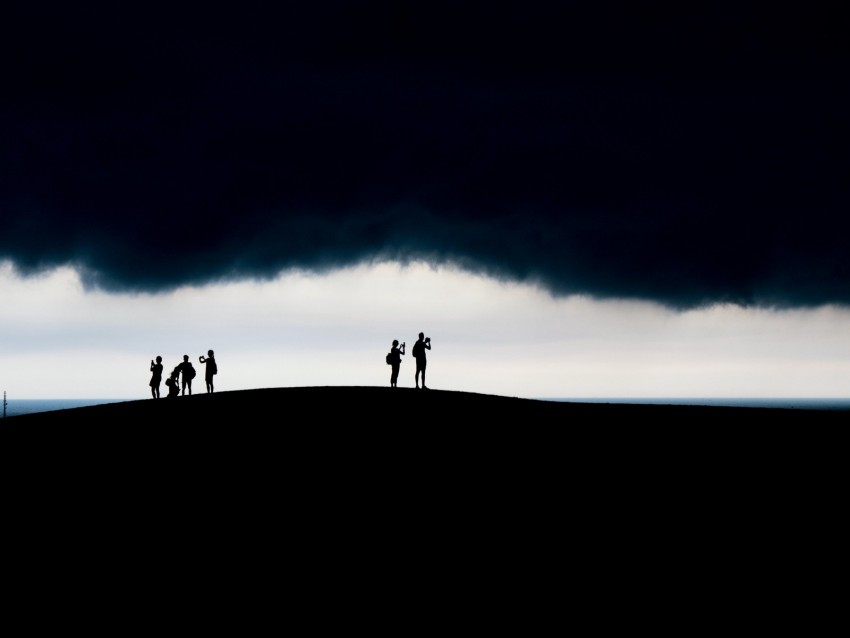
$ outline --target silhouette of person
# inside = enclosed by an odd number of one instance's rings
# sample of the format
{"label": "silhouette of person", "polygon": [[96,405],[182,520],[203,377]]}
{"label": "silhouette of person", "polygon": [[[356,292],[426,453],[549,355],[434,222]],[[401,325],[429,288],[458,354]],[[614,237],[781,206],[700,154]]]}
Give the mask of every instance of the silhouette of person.
{"label": "silhouette of person", "polygon": [[180,390],[179,384],[179,380],[180,370],[178,365],[171,373],[165,384],[169,388],[167,398],[173,398],[179,396]]}
{"label": "silhouette of person", "polygon": [[191,387],[192,381],[196,373],[188,355],[183,355],[183,361],[175,369],[178,373],[182,373],[182,389],[181,394],[185,396],[187,388],[190,396],[193,392]]}
{"label": "silhouette of person", "polygon": [[424,333],[420,332],[419,337],[413,348],[412,353],[416,361],[416,370],[415,374],[416,388],[419,389],[419,377],[421,372],[422,385],[422,389],[428,389],[425,383],[425,374],[427,363],[426,350],[431,350],[431,344],[430,337],[425,338]]}
{"label": "silhouette of person", "polygon": [[199,358],[200,363],[205,364],[205,378],[207,393],[212,393],[214,390],[213,377],[217,372],[217,365],[214,356],[214,351],[209,349],[206,358],[203,354]]}
{"label": "silhouette of person", "polygon": [[152,360],[151,363],[150,370],[152,374],[149,384],[151,390],[152,398],[156,399],[160,398],[160,384],[161,386],[163,368],[161,356],[157,356],[156,361]]}
{"label": "silhouette of person", "polygon": [[405,354],[405,343],[402,343],[400,347],[398,340],[393,340],[392,347],[390,352],[391,356],[391,387],[397,387],[397,381],[399,373],[401,361],[401,356]]}

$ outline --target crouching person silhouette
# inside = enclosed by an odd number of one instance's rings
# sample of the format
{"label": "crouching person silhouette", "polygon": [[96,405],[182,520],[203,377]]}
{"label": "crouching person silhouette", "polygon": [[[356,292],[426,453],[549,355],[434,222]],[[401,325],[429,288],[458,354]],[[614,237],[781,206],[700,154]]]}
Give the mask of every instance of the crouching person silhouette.
{"label": "crouching person silhouette", "polygon": [[179,377],[180,373],[179,368],[175,368],[171,373],[169,377],[165,383],[168,388],[167,398],[173,398],[179,396],[180,392],[180,388]]}

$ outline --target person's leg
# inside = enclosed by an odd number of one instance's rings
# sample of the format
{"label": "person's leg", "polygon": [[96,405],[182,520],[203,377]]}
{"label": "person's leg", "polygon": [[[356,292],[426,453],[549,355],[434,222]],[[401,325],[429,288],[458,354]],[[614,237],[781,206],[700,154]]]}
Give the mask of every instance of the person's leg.
{"label": "person's leg", "polygon": [[426,371],[427,363],[423,361],[422,366],[422,371],[421,369],[422,375],[422,387],[423,389],[427,389],[426,383],[425,380],[425,375]]}

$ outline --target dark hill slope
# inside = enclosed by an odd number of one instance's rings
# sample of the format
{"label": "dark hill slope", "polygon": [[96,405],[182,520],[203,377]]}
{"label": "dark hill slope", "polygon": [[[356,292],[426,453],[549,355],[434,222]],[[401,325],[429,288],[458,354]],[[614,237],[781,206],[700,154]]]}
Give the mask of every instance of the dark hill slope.
{"label": "dark hill slope", "polygon": [[846,420],[847,412],[789,409],[555,402],[466,392],[435,390],[424,391],[407,388],[325,386],[275,388],[229,391],[158,400],[146,399],[15,416],[2,423],[6,433],[23,433],[37,427],[57,434],[71,426],[76,433],[102,428],[135,430],[166,425],[190,429],[197,426],[260,427],[320,424],[330,426],[351,425],[353,419],[359,426],[414,425],[479,427],[483,426],[556,425],[585,425],[602,422],[612,425],[635,424],[694,425],[706,419],[721,427],[732,419],[741,424],[836,422]]}
{"label": "dark hill slope", "polygon": [[812,441],[826,441],[850,420],[848,412],[784,409],[707,407],[669,405],[562,403],[464,392],[357,386],[353,387],[294,387],[229,391],[159,400],[147,399],[16,416],[1,421],[3,453],[44,463],[49,457],[59,464],[85,458],[96,464],[111,459],[154,461],[172,456],[186,464],[220,462],[228,466],[288,466],[314,458],[363,469],[373,462],[432,462],[436,468],[442,460],[454,457],[472,464],[478,461],[533,466],[536,459],[558,463],[588,463],[595,458],[629,465],[664,456],[665,462],[741,454],[753,448],[761,455],[774,446],[803,448]]}
{"label": "dark hill slope", "polygon": [[[684,574],[698,581],[719,570],[724,582],[744,564],[764,574],[775,568],[775,555],[787,555],[790,530],[828,528],[824,518],[839,511],[836,490],[844,486],[847,414],[812,411],[557,403],[459,392],[367,387],[311,387],[246,390],[155,401],[150,399],[13,417],[0,422],[0,446],[7,545],[28,561],[37,555],[77,578],[96,559],[121,575],[143,574],[151,567],[161,575],[193,575],[219,588],[228,570],[247,576],[233,582],[266,586],[269,573],[317,587],[342,573],[347,590],[359,591],[376,566],[390,574],[427,575],[451,587],[459,569],[503,584],[505,572],[529,565],[539,582],[550,582],[552,566],[595,595],[608,589],[612,576],[631,593],[645,590],[646,580],[664,574],[677,593]],[[680,594],[691,601],[692,588]]]}

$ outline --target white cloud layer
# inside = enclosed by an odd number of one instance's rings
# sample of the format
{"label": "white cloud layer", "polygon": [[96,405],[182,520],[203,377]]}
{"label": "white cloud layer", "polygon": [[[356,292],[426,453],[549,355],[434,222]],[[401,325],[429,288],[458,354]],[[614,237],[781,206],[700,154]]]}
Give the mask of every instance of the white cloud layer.
{"label": "white cloud layer", "polygon": [[[7,262],[0,265],[0,388],[16,399],[81,398],[126,399],[148,398],[149,360],[161,354],[166,373],[188,354],[199,370],[193,391],[204,392],[203,371],[197,357],[212,348],[219,363],[217,391],[284,386],[389,386],[390,370],[383,360],[394,338],[407,342],[409,351],[421,330],[433,340],[426,377],[432,388],[526,397],[576,398],[669,397],[850,397],[850,309],[827,306],[813,310],[775,311],[722,306],[679,314],[648,303],[597,301],[580,297],[554,298],[534,287],[503,283],[458,271],[419,264],[404,267],[389,263],[365,265],[324,275],[289,271],[270,282],[242,282],[180,289],[168,294],[127,295],[85,291],[75,270],[64,268],[21,279]],[[409,355],[403,359],[398,385],[413,387],[415,366]]]}

